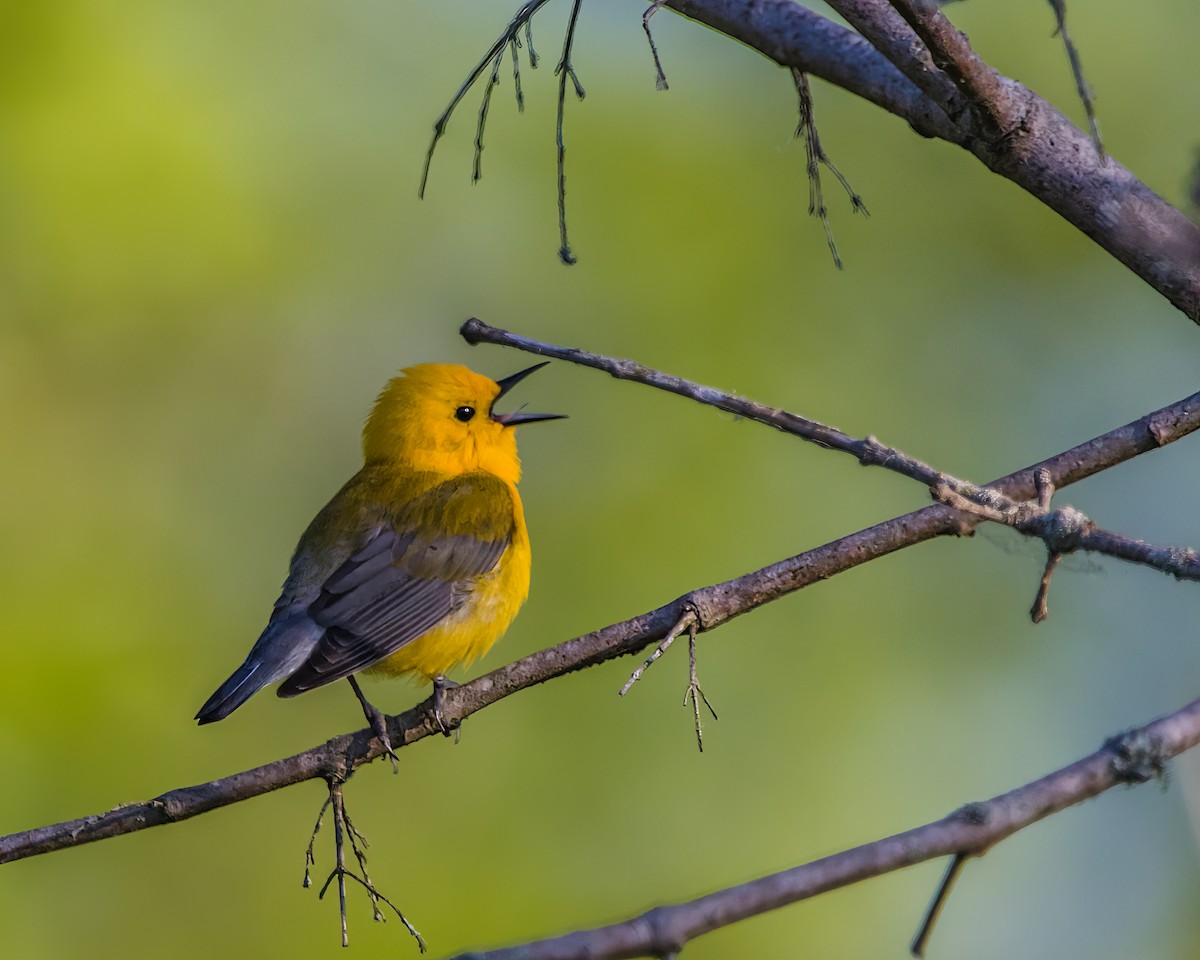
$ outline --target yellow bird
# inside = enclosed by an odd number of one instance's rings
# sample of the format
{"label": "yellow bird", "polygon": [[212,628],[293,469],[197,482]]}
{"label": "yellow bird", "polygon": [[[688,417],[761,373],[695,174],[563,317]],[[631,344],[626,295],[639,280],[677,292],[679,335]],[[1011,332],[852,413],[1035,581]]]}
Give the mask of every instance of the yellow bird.
{"label": "yellow bird", "polygon": [[363,430],[364,465],[317,515],[300,539],[271,618],[243,664],[212,695],[195,716],[201,724],[223,719],[265,685],[283,679],[277,695],[287,698],[347,677],[376,735],[395,760],[381,713],[366,700],[353,675],[361,671],[391,675],[414,674],[434,682],[435,710],[448,669],[486,654],[510,624],[528,594],[531,552],[517,481],[521,475],[514,428],[521,424],[560,418],[557,414],[495,413],[492,405],[526,376],[547,364],[540,363],[496,382],[459,365],[427,364],[410,367],[389,382],[379,396]]}

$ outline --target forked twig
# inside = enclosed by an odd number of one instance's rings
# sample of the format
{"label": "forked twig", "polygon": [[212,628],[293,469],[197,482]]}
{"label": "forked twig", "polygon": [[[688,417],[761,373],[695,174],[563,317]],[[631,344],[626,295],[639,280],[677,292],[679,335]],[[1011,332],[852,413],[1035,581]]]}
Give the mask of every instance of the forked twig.
{"label": "forked twig", "polygon": [[688,624],[689,644],[689,684],[684,696],[683,705],[687,706],[690,699],[693,710],[694,726],[699,751],[703,753],[703,746],[700,707],[701,701],[715,720],[719,719],[716,712],[708,700],[698,682],[697,671],[696,642],[696,624],[694,620]]}
{"label": "forked twig", "polygon": [[526,42],[531,67],[536,68],[538,58],[533,48],[530,23],[533,16],[549,0],[527,0],[514,15],[504,30],[463,81],[447,106],[433,124],[433,135],[426,154],[418,194],[420,198],[424,197],[432,160],[437,144],[444,134],[452,114],[468,91],[511,42],[516,41],[522,28],[526,30]]}
{"label": "forked twig", "polygon": [[699,621],[698,615],[694,607],[688,603],[685,607],[683,612],[661,641],[643,664],[634,671],[619,692],[619,696],[624,696],[641,677],[645,671],[666,651],[684,630],[694,630]]}
{"label": "forked twig", "polygon": [[809,183],[809,214],[817,217],[821,222],[835,266],[839,270],[844,268],[833,235],[823,195],[819,169],[822,164],[827,167],[849,196],[853,212],[861,212],[865,217],[870,215],[862,199],[824,152],[815,124],[813,100],[806,72],[793,67],[791,71],[795,82],[799,101],[799,120],[795,136],[804,139],[806,158],[806,171]]}
{"label": "forked twig", "polygon": [[[424,197],[434,152],[447,127],[452,114],[467,92],[491,67],[479,110],[473,155],[472,182],[478,182],[482,174],[483,138],[493,90],[499,82],[501,66],[506,48],[511,49],[515,94],[518,110],[523,112],[524,98],[520,77],[518,49],[520,45],[519,32],[524,29],[531,68],[536,68],[539,60],[532,43],[531,21],[534,15],[549,0],[527,0],[514,15],[504,30],[468,75],[434,124],[433,135],[426,154],[418,194],[420,198]],[[582,0],[573,0],[564,38],[562,54],[555,72],[559,79],[556,122],[557,170],[557,197],[560,239],[559,258],[568,265],[577,262],[568,240],[565,200],[565,158],[564,123],[567,79],[571,81],[577,97],[582,100],[586,94],[574,69],[571,57]]]}
{"label": "forked twig", "polygon": [[[381,902],[392,909],[418,945],[420,952],[425,953],[428,944],[395,904],[378,890],[371,881],[367,872],[366,839],[353,824],[345,810],[342,781],[331,777],[328,781],[329,794],[321,808],[306,853],[306,865],[303,886],[311,886],[311,867],[315,866],[314,846],[326,811],[332,806],[334,814],[335,866],[317,895],[321,900],[336,877],[338,886],[342,947],[348,946],[348,927],[346,905],[346,879],[352,879],[364,888],[371,902],[375,922],[384,922],[386,918],[379,906]],[[363,875],[358,875],[346,867],[345,847],[347,840]]]}

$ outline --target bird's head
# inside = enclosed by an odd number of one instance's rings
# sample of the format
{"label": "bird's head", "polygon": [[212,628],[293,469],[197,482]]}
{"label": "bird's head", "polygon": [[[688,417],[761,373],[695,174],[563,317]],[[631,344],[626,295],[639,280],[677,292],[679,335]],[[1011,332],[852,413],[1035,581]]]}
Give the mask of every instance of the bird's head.
{"label": "bird's head", "polygon": [[505,414],[494,411],[493,404],[523,378],[546,364],[542,362],[496,382],[457,364],[422,364],[405,369],[384,387],[362,432],[365,461],[398,461],[414,469],[456,475],[483,469],[515,484],[521,472],[513,428],[521,424],[559,418],[563,415],[516,412]]}

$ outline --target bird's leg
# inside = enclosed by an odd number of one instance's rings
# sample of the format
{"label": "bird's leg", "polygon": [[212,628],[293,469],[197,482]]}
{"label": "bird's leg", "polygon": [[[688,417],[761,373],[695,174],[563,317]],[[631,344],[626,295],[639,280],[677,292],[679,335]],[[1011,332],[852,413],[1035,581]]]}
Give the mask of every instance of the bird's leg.
{"label": "bird's leg", "polygon": [[346,677],[362,707],[366,720],[379,740],[392,763],[394,773],[398,773],[398,759],[392,747],[387,730],[386,719],[382,712],[368,701],[359,686],[353,675]]}
{"label": "bird's leg", "polygon": [[[450,736],[451,730],[444,722],[441,710],[443,694],[445,690],[454,688],[460,685],[441,674],[433,678],[433,692],[432,696],[435,720],[443,736]],[[454,728],[457,734],[458,725]]]}
{"label": "bird's leg", "polygon": [[[392,902],[375,888],[368,875],[365,852],[367,841],[352,823],[345,809],[342,781],[331,777],[328,781],[329,795],[321,808],[306,855],[305,888],[311,885],[310,867],[315,864],[313,847],[326,810],[332,806],[334,819],[335,866],[319,893],[319,898],[323,898],[334,878],[338,880],[342,946],[348,946],[348,932],[346,910],[346,878],[354,880],[366,890],[372,904],[375,922],[386,920],[380,906],[381,902],[390,907],[417,942],[422,954],[426,949],[425,942],[419,933]],[[361,871],[361,877],[346,867],[345,847],[347,839]]]}

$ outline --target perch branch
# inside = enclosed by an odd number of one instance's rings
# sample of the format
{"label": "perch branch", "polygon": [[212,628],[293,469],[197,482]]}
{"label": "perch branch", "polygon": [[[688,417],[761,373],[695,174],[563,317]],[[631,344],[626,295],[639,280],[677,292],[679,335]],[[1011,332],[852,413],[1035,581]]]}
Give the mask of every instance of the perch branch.
{"label": "perch branch", "polygon": [[[1156,569],[1181,579],[1200,580],[1200,555],[1188,548],[1156,546],[1105,530],[1071,507],[1050,511],[1048,493],[1056,484],[1052,473],[1032,477],[1036,498],[1012,496],[992,485],[982,487],[946,474],[870,436],[857,440],[837,428],[644,366],[632,360],[611,357],[542,342],[490,326],[474,317],[464,323],[460,332],[469,343],[489,342],[598,369],[616,378],[637,382],[700,402],[799,437],[817,445],[849,454],[866,466],[878,466],[918,481],[933,491],[935,498],[956,510],[984,520],[1006,524],[1024,535],[1041,539],[1052,553],[1064,554],[1080,550],[1099,553]],[[1200,406],[1200,392],[1181,402],[1195,413]],[[641,674],[639,670],[631,679],[630,684]]]}
{"label": "perch branch", "polygon": [[[975,520],[939,503],[894,518],[729,581],[698,589],[649,612],[539,651],[440,695],[444,720],[454,726],[468,716],[520,690],[577,670],[640,651],[663,638],[691,606],[698,617],[698,629],[704,632],[771,601],[885,555],[937,537],[969,532]],[[206,783],[173,790],[145,802],[124,804],[101,814],[32,829],[0,837],[0,864],[183,820],[307,780],[347,780],[359,767],[383,755],[383,748],[370,728],[337,737],[296,755]],[[1194,395],[1034,465],[1001,478],[990,485],[1010,497],[1028,499],[1036,494],[1034,471],[1043,467],[1057,489],[1172,442],[1200,428],[1200,398]],[[432,697],[407,711],[386,718],[392,746],[397,750],[439,732]]]}

